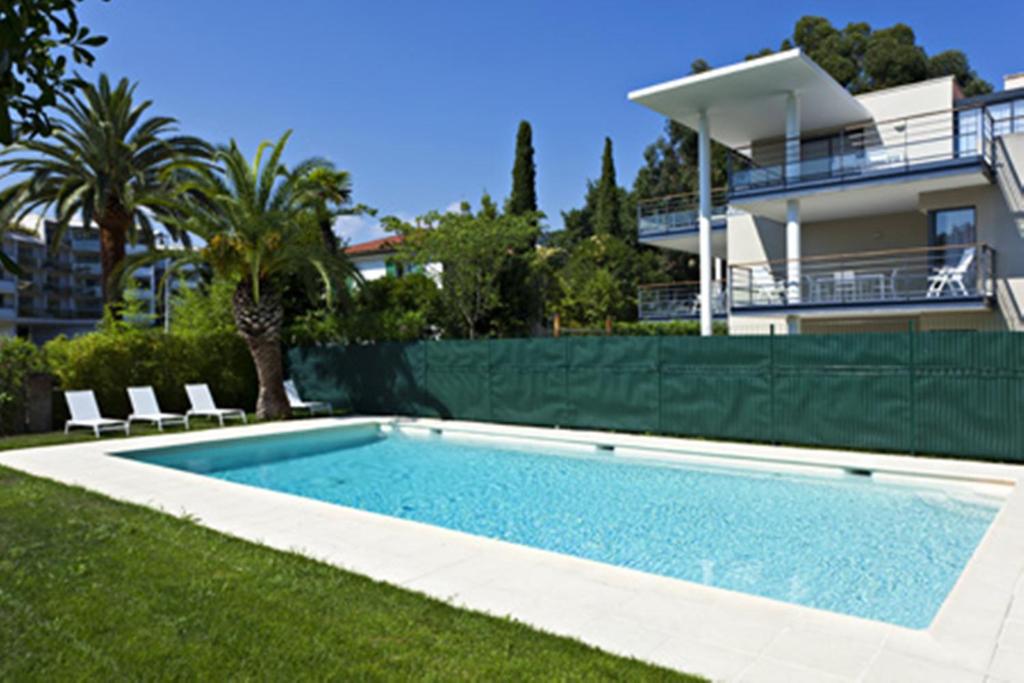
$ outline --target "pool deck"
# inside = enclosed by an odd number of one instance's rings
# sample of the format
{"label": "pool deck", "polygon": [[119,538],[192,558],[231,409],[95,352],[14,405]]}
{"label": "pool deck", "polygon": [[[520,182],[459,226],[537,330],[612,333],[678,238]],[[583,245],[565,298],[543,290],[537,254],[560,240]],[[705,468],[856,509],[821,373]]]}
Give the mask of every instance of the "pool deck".
{"label": "pool deck", "polygon": [[394,419],[399,429],[431,429],[487,437],[542,439],[611,446],[624,457],[653,455],[679,461],[728,458],[745,467],[802,470],[839,467],[873,471],[878,479],[912,476],[976,482],[978,490],[1009,490],[999,514],[929,629],[918,631],[660,576],[176,470],[109,456],[134,450],[377,422],[392,423],[392,418],[325,418],[196,432],[170,432],[156,436],[0,452],[0,465],[191,519],[214,530],[281,550],[294,551],[461,607],[515,619],[548,632],[572,637],[605,650],[722,681],[992,681],[1024,681],[1024,466],[812,449],[779,447],[423,419]]}

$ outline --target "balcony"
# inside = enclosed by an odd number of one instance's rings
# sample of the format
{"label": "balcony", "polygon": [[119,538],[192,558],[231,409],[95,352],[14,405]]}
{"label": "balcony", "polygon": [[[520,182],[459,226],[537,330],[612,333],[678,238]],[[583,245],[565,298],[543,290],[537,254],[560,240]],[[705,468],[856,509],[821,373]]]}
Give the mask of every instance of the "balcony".
{"label": "balcony", "polygon": [[845,309],[967,310],[988,308],[994,294],[993,273],[994,251],[983,243],[942,246],[809,257],[800,260],[800,277],[798,282],[788,281],[789,260],[731,265],[729,269],[731,310],[734,314],[778,311],[793,312],[826,312]]}
{"label": "balcony", "polygon": [[[771,194],[916,175],[926,176],[959,171],[977,171],[980,167],[987,173],[992,161],[995,120],[987,108],[944,111],[852,126],[828,135],[759,142],[737,149],[729,156],[728,193],[730,199],[758,197]],[[787,156],[794,156],[796,160],[787,164]]]}
{"label": "balcony", "polygon": [[[700,288],[699,282],[690,281],[661,284],[642,285],[638,289],[638,316],[640,320],[650,321],[688,320],[699,318],[700,308],[699,294]],[[727,303],[724,282],[715,280],[712,284],[712,316],[723,317],[727,314]]]}
{"label": "balcony", "polygon": [[[682,193],[638,201],[637,210],[638,237],[642,239],[698,230],[699,198],[698,193]],[[711,219],[713,227],[725,227],[727,212],[727,199],[725,187],[712,192],[712,202]]]}

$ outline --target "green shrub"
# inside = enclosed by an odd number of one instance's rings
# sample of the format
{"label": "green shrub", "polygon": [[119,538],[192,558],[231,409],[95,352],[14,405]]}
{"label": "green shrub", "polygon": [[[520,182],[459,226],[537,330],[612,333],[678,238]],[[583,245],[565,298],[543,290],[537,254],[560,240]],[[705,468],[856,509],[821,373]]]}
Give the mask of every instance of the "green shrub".
{"label": "green shrub", "polygon": [[158,329],[139,329],[123,323],[106,324],[98,331],[70,339],[59,337],[47,343],[44,349],[51,371],[57,377],[61,389],[94,389],[103,414],[114,417],[125,416],[131,411],[125,387],[140,385],[153,385],[163,410],[183,413],[188,404],[183,385],[190,382],[207,382],[219,404],[251,410],[255,403],[257,384],[251,359],[243,340],[233,333],[223,332],[200,335],[168,334]]}
{"label": "green shrub", "polygon": [[436,336],[440,328],[441,313],[440,292],[435,282],[424,273],[413,273],[400,277],[385,277],[362,283],[354,293],[345,311],[312,310],[299,317],[286,331],[287,346],[313,346],[342,342],[353,343],[391,341],[413,341]]}
{"label": "green shrub", "polygon": [[0,337],[0,434],[11,434],[21,432],[24,427],[26,398],[25,393],[25,380],[30,373],[46,371],[46,366],[43,354],[32,342],[16,337]]}
{"label": "green shrub", "polygon": [[[696,320],[687,320],[685,321],[648,322],[614,322],[612,328],[613,334],[624,336],[700,336],[700,322]],[[727,334],[727,324],[719,322],[713,322],[713,334]]]}

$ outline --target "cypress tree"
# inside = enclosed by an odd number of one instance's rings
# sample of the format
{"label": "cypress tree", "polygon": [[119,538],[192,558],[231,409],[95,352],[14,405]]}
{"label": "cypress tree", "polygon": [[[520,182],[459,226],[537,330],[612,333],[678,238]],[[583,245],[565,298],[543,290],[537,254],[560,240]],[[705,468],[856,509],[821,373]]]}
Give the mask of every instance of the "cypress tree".
{"label": "cypress tree", "polygon": [[603,151],[601,176],[595,188],[594,214],[593,219],[594,233],[623,237],[620,204],[619,189],[617,185],[612,149],[612,140],[606,137]]}
{"label": "cypress tree", "polygon": [[522,120],[519,125],[516,141],[515,158],[512,174],[512,190],[506,206],[507,214],[518,215],[537,211],[537,204],[535,183],[536,179],[536,170],[534,160],[534,151],[532,143],[532,130],[528,121]]}

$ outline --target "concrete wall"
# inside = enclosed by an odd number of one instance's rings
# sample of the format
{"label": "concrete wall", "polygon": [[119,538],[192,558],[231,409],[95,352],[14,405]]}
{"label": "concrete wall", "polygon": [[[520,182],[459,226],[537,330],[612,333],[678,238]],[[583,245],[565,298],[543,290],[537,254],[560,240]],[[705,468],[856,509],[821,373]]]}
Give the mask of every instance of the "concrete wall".
{"label": "concrete wall", "polygon": [[868,216],[802,224],[802,252],[805,257],[883,250],[926,247],[928,243],[928,220],[925,214],[917,212]]}
{"label": "concrete wall", "polygon": [[908,160],[925,161],[951,158],[954,150],[954,124],[952,111],[956,90],[955,80],[951,75],[918,83],[883,90],[858,96],[858,101],[866,107],[877,124],[871,128],[867,142],[886,146],[883,160],[881,151],[868,161],[875,163],[902,163]]}
{"label": "concrete wall", "polygon": [[372,257],[363,259],[357,258],[353,258],[352,260],[366,281],[371,281],[387,276],[387,267],[384,258],[380,257]]}

